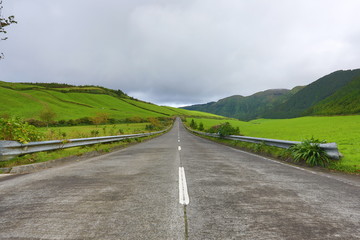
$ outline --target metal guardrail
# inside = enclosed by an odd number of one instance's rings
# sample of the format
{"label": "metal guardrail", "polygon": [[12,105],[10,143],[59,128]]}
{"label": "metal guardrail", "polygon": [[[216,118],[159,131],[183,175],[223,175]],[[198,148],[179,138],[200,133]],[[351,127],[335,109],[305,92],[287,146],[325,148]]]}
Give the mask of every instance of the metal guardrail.
{"label": "metal guardrail", "polygon": [[162,133],[168,130],[167,128],[166,130],[148,133],[125,135],[110,136],[100,137],[84,138],[63,140],[57,140],[34,142],[30,142],[26,144],[23,144],[16,141],[0,141],[0,161],[4,161],[9,160],[19,155],[37,152],[54,150],[75,147],[103,143],[119,141],[126,139],[144,137]]}
{"label": "metal guardrail", "polygon": [[[296,141],[290,141],[273,139],[259,138],[243,136],[234,135],[230,135],[230,136],[225,137],[225,139],[234,140],[253,143],[263,143],[267,145],[283,148],[287,149],[294,145],[301,143],[302,142]],[[325,150],[326,153],[330,158],[335,159],[340,159],[340,154],[338,150],[337,145],[336,143],[322,143],[324,144],[319,144],[321,148]],[[221,137],[217,134],[214,134],[201,132],[192,130],[188,128],[191,131],[198,134],[203,135],[214,137]]]}

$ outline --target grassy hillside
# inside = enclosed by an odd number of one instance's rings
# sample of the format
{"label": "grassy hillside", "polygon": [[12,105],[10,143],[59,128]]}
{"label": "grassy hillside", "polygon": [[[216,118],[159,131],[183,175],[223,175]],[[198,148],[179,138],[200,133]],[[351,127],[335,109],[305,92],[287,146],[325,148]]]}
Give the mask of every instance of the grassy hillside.
{"label": "grassy hillside", "polygon": [[[146,118],[151,117],[167,117],[179,115],[179,111],[172,108],[159,106],[130,98],[120,90],[113,90],[95,86],[74,86],[63,84],[29,84],[0,82],[0,103],[0,116],[5,115],[18,116],[27,119],[39,119],[40,113],[44,110],[50,110],[56,113],[55,120],[62,120],[77,119],[85,117],[92,117],[99,113],[104,113],[109,114],[109,117],[116,119],[124,119],[134,117]],[[181,110],[181,115],[202,116],[214,117],[214,115],[185,110]]]}
{"label": "grassy hillside", "polygon": [[346,85],[336,92],[336,93],[320,102],[311,108],[305,113],[308,115],[341,115],[360,114],[360,76],[356,77]]}
{"label": "grassy hillside", "polygon": [[[354,116],[344,116],[322,117],[304,117],[289,119],[260,119],[247,122],[232,120],[200,119],[193,119],[199,124],[201,121],[206,129],[223,122],[228,121],[235,127],[239,127],[242,135],[267,138],[297,141],[301,141],[312,137],[329,142],[337,142],[339,150],[344,156],[343,159],[330,167],[331,168],[353,172],[360,172],[360,144],[359,140],[360,132],[360,115]],[[188,118],[188,122],[192,121]]]}

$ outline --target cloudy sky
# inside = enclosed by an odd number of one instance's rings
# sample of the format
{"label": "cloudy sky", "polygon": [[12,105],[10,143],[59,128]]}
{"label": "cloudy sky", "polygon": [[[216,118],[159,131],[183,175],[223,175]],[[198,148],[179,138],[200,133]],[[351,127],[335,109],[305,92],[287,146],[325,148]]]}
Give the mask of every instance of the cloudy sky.
{"label": "cloudy sky", "polygon": [[245,96],[271,88],[292,88],[298,85],[306,85],[335,70],[360,68],[360,0],[175,0],[63,0],[59,1],[41,0],[3,0],[2,16],[15,15],[18,24],[8,27],[8,40],[0,42],[0,52],[5,53],[5,59],[0,61],[0,80],[11,82],[55,82],[79,85],[91,84],[122,90],[131,96],[158,104],[175,106],[204,103],[237,94]]}

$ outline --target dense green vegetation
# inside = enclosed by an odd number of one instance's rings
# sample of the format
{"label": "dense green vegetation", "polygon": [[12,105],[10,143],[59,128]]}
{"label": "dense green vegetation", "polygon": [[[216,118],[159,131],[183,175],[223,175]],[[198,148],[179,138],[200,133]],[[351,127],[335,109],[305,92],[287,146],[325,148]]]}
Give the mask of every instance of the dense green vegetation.
{"label": "dense green vegetation", "polygon": [[39,141],[43,139],[43,136],[38,129],[34,126],[30,125],[26,122],[23,122],[21,119],[17,118],[7,118],[9,119],[0,118],[0,140],[14,140],[22,143],[26,143],[32,141]]}
{"label": "dense green vegetation", "polygon": [[335,115],[360,114],[360,69],[355,70],[339,71],[331,73],[304,87],[297,87],[291,90],[269,90],[246,97],[240,96],[234,96],[222,99],[217,102],[196,105],[185,107],[185,109],[202,111],[239,119],[246,121],[259,118],[291,118],[312,115]]}
{"label": "dense green vegetation", "polygon": [[[360,143],[359,139],[360,133],[360,115],[353,116],[343,116],[321,117],[303,117],[291,119],[260,119],[247,122],[225,119],[227,120],[207,119],[194,118],[194,120],[197,124],[202,123],[205,129],[209,129],[211,127],[228,121],[233,127],[239,127],[241,134],[247,136],[296,141],[302,141],[306,139],[316,138],[328,142],[333,142],[337,143],[340,152],[344,157],[339,161],[331,163],[327,168],[350,172],[360,172]],[[192,118],[188,118],[186,123],[190,123]]]}

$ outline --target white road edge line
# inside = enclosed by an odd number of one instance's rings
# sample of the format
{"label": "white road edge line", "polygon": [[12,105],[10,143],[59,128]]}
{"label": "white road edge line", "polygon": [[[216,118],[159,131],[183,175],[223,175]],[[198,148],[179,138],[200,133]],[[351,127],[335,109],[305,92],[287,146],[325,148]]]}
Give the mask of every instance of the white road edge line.
{"label": "white road edge line", "polygon": [[188,205],[189,203],[189,197],[188,193],[186,180],[184,168],[183,167],[179,167],[179,200],[180,204],[184,205]]}

